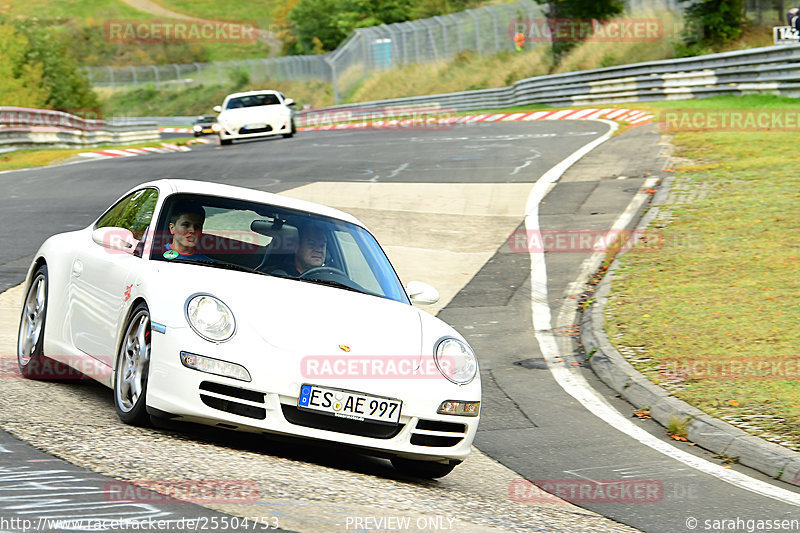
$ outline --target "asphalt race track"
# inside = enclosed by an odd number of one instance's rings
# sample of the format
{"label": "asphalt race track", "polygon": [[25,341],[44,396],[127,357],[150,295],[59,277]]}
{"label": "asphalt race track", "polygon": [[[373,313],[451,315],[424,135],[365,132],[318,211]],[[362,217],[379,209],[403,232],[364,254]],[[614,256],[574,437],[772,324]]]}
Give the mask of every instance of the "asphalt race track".
{"label": "asphalt race track", "polygon": [[[258,497],[246,502],[193,505],[143,498],[134,516],[164,517],[175,528],[179,518],[275,517],[274,525],[296,531],[631,531],[713,531],[717,520],[735,521],[726,531],[747,531],[747,520],[800,519],[795,490],[736,464],[731,469],[783,489],[770,496],[728,482],[642,444],[595,415],[562,388],[547,364],[533,327],[533,310],[548,306],[565,365],[627,418],[634,409],[611,393],[581,364],[583,357],[570,333],[573,322],[559,323],[570,286],[581,275],[591,250],[566,246],[546,253],[546,296],[532,307],[531,254],[514,238],[525,233],[526,202],[534,185],[550,168],[609,131],[609,124],[595,121],[544,121],[531,123],[477,124],[440,130],[301,132],[295,137],[193,147],[192,151],[95,161],[0,174],[0,292],[19,286],[35,249],[51,234],[84,227],[130,187],[153,178],[182,178],[215,181],[301,197],[343,208],[365,221],[385,247],[404,282],[417,278],[441,289],[442,301],[430,309],[465,335],[480,357],[483,383],[482,419],[475,445],[480,451],[442,480],[426,482],[399,477],[385,461],[347,452],[198,428],[141,429],[124,426],[115,417],[110,391],[90,382],[46,383],[15,379],[7,361],[14,358],[16,292],[0,295],[2,366],[0,370],[0,427],[12,435],[0,433],[0,530],[15,530],[3,519],[49,516],[67,512],[56,499],[65,497],[64,485],[20,486],[20,480],[57,474],[76,486],[68,504],[79,510],[100,509],[115,517],[99,493],[115,480],[235,480],[258,484]],[[544,232],[608,230],[650,177],[659,177],[666,163],[658,134],[642,126],[610,139],[569,169],[539,201],[536,219]],[[525,478],[552,487],[586,486],[625,487],[623,497],[586,492],[574,506],[527,489]],[[639,419],[631,421],[671,447],[660,425]],[[679,449],[719,465],[707,452],[678,443]],[[40,497],[52,507],[32,504]]]}

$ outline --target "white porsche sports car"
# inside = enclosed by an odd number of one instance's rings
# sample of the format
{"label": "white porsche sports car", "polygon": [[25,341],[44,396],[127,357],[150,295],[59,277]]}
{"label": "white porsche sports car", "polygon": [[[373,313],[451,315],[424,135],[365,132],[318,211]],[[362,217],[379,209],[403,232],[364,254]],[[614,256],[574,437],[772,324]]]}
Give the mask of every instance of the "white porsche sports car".
{"label": "white porsche sports car", "polygon": [[21,373],[28,378],[48,378],[47,368],[75,369],[113,389],[116,411],[123,422],[142,425],[156,418],[203,423],[233,430],[289,435],[353,445],[368,453],[388,457],[397,469],[420,477],[443,477],[468,455],[479,422],[481,390],[477,359],[469,345],[453,328],[410,303],[434,303],[439,293],[420,281],[403,286],[377,241],[357,219],[333,208],[259,191],[198,181],[160,180],[137,186],[112,205],[88,228],[49,237],[37,252],[28,273],[18,338],[18,359]]}
{"label": "white porsche sports car", "polygon": [[296,133],[296,129],[292,107],[296,102],[277,91],[263,90],[230,94],[226,97],[221,106],[215,106],[214,111],[218,113],[217,121],[220,127],[218,131],[221,144],[226,145],[231,144],[233,140],[279,135],[287,138],[291,137]]}

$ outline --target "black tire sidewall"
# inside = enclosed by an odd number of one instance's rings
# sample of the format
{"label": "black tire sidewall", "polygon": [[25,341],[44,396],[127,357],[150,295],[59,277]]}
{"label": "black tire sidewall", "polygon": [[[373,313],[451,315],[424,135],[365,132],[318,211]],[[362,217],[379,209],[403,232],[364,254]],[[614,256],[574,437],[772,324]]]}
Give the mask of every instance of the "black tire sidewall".
{"label": "black tire sidewall", "polygon": [[37,268],[27,292],[20,317],[20,327],[26,312],[25,306],[38,278],[42,275],[45,283],[45,292],[44,307],[41,330],[35,347],[27,364],[23,366],[19,358],[19,338],[21,331],[18,331],[17,346],[18,344],[18,358],[17,360],[20,372],[25,378],[34,379],[37,377],[37,369],[40,369],[44,360],[44,352],[43,348],[49,299],[49,278],[46,263]]}
{"label": "black tire sidewall", "polygon": [[113,377],[114,404],[117,414],[121,421],[127,424],[139,426],[145,426],[150,425],[150,419],[146,409],[147,390],[149,379],[150,363],[148,362],[147,374],[143,380],[142,391],[133,408],[129,411],[123,411],[120,407],[118,401],[118,383],[117,374],[120,368],[123,348],[128,329],[136,316],[140,310],[145,310],[149,316],[149,309],[145,303],[141,302],[134,307],[125,323],[121,340],[117,352]]}

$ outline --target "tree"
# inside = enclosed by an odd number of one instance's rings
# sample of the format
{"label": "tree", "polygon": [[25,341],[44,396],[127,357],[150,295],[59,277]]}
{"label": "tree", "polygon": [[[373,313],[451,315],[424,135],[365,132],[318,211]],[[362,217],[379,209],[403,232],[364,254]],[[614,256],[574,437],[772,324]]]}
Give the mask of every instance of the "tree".
{"label": "tree", "polygon": [[620,14],[624,11],[624,0],[539,0],[539,3],[548,4],[551,11],[549,15],[551,18],[594,19],[602,20],[610,18]]}
{"label": "tree", "polygon": [[28,64],[41,66],[41,80],[37,86],[45,91],[47,95],[44,105],[45,108],[67,111],[83,110],[98,107],[98,100],[85,74],[81,71],[77,62],[70,50],[68,40],[51,28],[42,26],[34,22],[18,21],[17,32],[23,36],[27,43],[25,59]]}
{"label": "tree", "polygon": [[745,14],[745,0],[679,0],[683,3],[690,4],[685,8],[686,31],[684,35],[684,42],[688,48],[689,56],[693,50],[705,47],[719,47],[739,37],[746,21]]}
{"label": "tree", "polygon": [[[624,0],[536,0],[541,4],[547,4],[549,8],[548,18],[553,19],[574,19],[579,22],[591,19],[602,20],[609,19],[620,14],[624,11]],[[554,57],[560,57],[579,43],[572,41],[568,42],[555,41],[552,46]]]}
{"label": "tree", "polygon": [[0,105],[39,108],[44,107],[47,99],[47,92],[42,86],[42,64],[28,62],[26,55],[29,43],[25,37],[19,34],[11,24],[3,22],[0,26],[0,79]]}
{"label": "tree", "polygon": [[387,24],[408,20],[414,2],[410,0],[300,0],[289,12],[287,18],[291,23],[292,31],[297,42],[293,48],[296,53],[314,53],[315,48],[313,41],[315,37],[322,45],[321,51],[332,51],[356,28]]}

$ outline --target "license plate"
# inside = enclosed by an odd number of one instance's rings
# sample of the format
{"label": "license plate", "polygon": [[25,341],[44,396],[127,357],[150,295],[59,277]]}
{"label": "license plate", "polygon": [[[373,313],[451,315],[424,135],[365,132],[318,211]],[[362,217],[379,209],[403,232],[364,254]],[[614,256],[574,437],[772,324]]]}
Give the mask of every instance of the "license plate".
{"label": "license plate", "polygon": [[328,414],[336,417],[354,420],[380,422],[394,424],[398,423],[402,404],[399,400],[356,392],[304,384],[301,389],[298,407]]}
{"label": "license plate", "polygon": [[246,130],[257,129],[262,129],[266,128],[266,124],[249,124],[244,126],[245,131]]}

